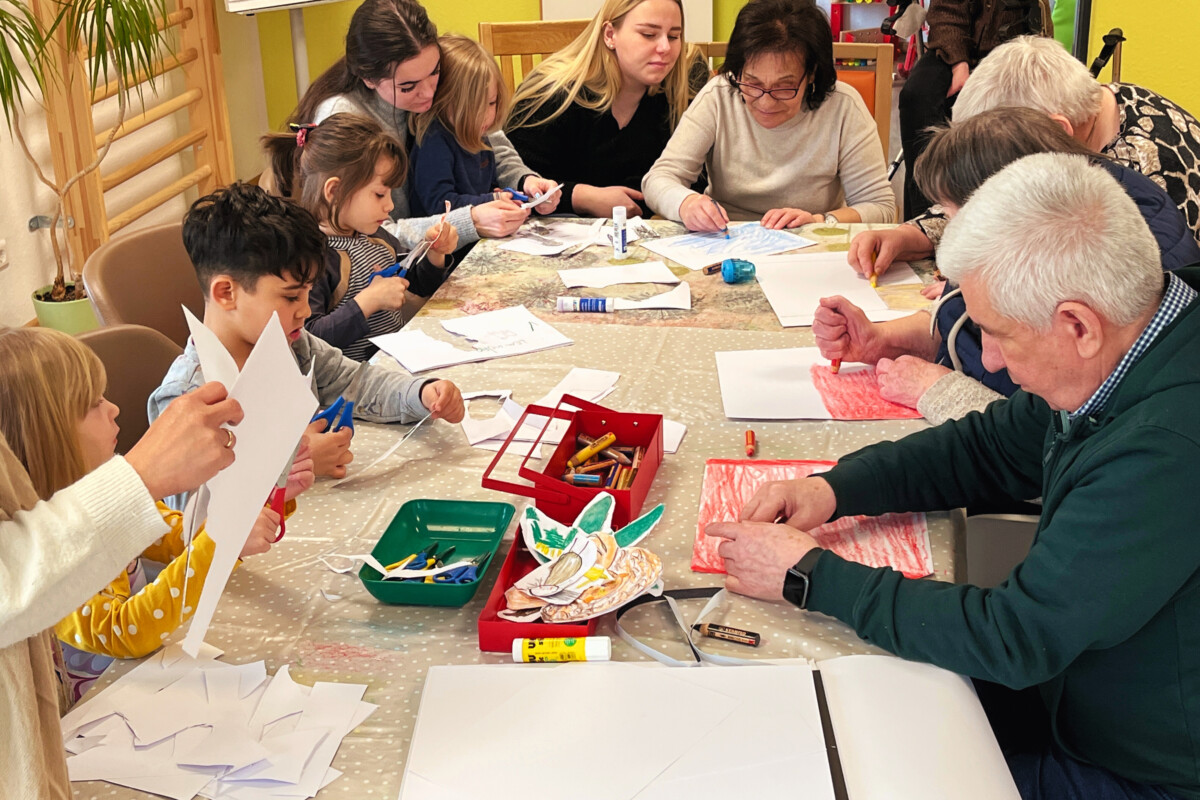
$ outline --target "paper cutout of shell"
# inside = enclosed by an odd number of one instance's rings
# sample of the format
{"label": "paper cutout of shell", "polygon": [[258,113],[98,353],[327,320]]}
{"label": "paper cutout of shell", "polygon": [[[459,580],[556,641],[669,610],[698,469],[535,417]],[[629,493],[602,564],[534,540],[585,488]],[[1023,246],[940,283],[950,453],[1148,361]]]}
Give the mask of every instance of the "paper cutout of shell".
{"label": "paper cutout of shell", "polygon": [[[616,502],[614,497],[606,492],[599,492],[584,508],[572,524],[561,523],[550,518],[533,506],[527,506],[520,522],[525,545],[538,561],[544,564],[556,558],[578,538],[611,531],[611,524]],[[641,541],[658,523],[664,512],[664,506],[660,504],[653,509],[612,534],[619,547],[630,547]]]}

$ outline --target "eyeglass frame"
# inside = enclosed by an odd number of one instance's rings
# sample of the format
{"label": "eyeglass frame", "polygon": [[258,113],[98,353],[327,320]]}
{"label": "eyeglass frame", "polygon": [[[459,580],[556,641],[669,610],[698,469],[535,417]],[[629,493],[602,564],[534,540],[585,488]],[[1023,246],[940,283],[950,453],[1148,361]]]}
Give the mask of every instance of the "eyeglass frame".
{"label": "eyeglass frame", "polygon": [[[803,80],[800,85],[792,88],[784,87],[779,87],[772,89],[764,89],[748,82],[728,78],[729,83],[733,85],[746,99],[753,100],[760,99],[764,96],[769,96],[773,99],[782,102],[786,102],[794,99],[801,94],[802,90],[807,88]],[[781,97],[775,94],[777,92],[791,92],[791,96]],[[747,91],[744,87],[747,87],[753,91]]]}

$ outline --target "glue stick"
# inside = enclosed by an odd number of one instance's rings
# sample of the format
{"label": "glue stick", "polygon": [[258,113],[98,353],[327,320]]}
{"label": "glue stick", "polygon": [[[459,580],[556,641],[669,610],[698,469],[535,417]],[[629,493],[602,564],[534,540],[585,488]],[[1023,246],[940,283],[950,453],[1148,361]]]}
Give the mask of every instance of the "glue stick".
{"label": "glue stick", "polygon": [[512,645],[512,657],[515,662],[608,661],[611,657],[611,639],[606,636],[587,637],[514,639]]}
{"label": "glue stick", "polygon": [[557,298],[557,304],[556,308],[558,312],[589,312],[612,313],[617,310],[614,298],[579,298],[566,296]]}
{"label": "glue stick", "polygon": [[616,261],[628,258],[626,216],[626,210],[624,206],[615,206],[612,211],[612,221],[613,229],[612,233],[613,257]]}

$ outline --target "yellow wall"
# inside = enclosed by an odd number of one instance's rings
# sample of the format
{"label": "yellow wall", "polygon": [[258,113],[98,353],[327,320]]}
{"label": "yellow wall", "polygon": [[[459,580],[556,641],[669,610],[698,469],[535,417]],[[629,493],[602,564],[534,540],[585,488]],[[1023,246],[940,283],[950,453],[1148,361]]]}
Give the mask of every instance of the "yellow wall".
{"label": "yellow wall", "polygon": [[[1195,115],[1200,115],[1200,71],[1196,66],[1194,51],[1200,36],[1200,10],[1194,0],[1156,0],[1131,5],[1127,0],[1094,0],[1089,45],[1089,64],[1102,46],[1101,37],[1113,27],[1121,27],[1128,40],[1123,47],[1121,80],[1143,86],[1167,97]],[[1107,69],[1101,79],[1107,79]]]}
{"label": "yellow wall", "polygon": [[[297,103],[288,11],[262,13],[258,18],[260,44],[263,55],[264,84],[269,124],[277,130]],[[458,32],[477,39],[478,22],[534,20],[540,18],[540,0],[423,0],[423,4],[440,32]],[[313,6],[303,10],[308,50],[310,76],[315,78],[342,55],[345,36],[351,16],[360,3],[356,0]]]}

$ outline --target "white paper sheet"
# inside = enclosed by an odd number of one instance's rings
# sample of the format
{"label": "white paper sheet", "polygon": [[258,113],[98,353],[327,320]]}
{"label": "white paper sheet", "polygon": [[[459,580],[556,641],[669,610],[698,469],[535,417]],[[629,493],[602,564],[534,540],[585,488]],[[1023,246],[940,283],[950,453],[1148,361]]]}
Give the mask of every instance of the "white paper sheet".
{"label": "white paper sheet", "polygon": [[641,246],[693,270],[697,270],[728,258],[739,258],[757,261],[754,257],[768,255],[811,246],[816,242],[785,231],[767,229],[756,223],[730,224],[728,240],[723,232],[703,233],[689,233],[677,236],[642,241]]}
{"label": "white paper sheet", "polygon": [[[217,604],[248,535],[316,409],[317,403],[308,381],[301,373],[277,316],[273,314],[228,393],[240,403],[245,416],[237,429],[234,463],[213,477],[207,484],[211,492],[205,529],[215,543],[215,552],[189,628],[183,642],[183,649],[193,656],[198,652]],[[208,374],[204,357],[220,357],[214,351],[201,354],[201,368]],[[203,338],[202,324],[191,332]],[[197,322],[193,316],[188,324]]]}
{"label": "white paper sheet", "polygon": [[916,663],[889,656],[847,656],[819,662],[850,798],[888,798],[892,800],[1018,800],[1019,795],[984,712],[968,679],[930,665]]}
{"label": "white paper sheet", "polygon": [[549,200],[553,195],[561,190],[563,184],[559,183],[551,189],[540,196],[531,199],[520,204],[521,209],[528,209],[533,208]]}
{"label": "white paper sheet", "polygon": [[687,310],[692,308],[690,284],[683,282],[672,289],[654,296],[640,300],[634,300],[623,298],[615,298],[614,303],[617,310],[660,309]]}
{"label": "white paper sheet", "polygon": [[678,284],[680,281],[662,261],[651,261],[647,262],[603,267],[590,267],[559,270],[558,273],[566,288],[602,288],[614,285],[643,283]]}
{"label": "white paper sheet", "polygon": [[[581,777],[577,758],[539,759],[537,785],[563,788],[571,798],[617,800],[693,797],[697,799],[778,796],[785,787],[788,795],[825,800],[833,797],[811,676],[807,666],[708,670],[673,670],[652,666],[615,663],[586,663],[543,668],[528,665],[438,666],[429,669],[400,796],[404,800],[480,797],[499,800],[529,798],[529,764],[511,754],[543,752],[549,742],[542,726],[521,724],[523,720],[565,714],[576,723],[556,726],[552,738],[555,752],[585,754],[588,763],[602,766]],[[468,708],[474,715],[471,726],[453,724]]]}
{"label": "white paper sheet", "polygon": [[552,218],[534,217],[527,221],[506,241],[500,245],[500,249],[532,255],[545,256],[557,255],[572,247],[594,242],[603,224],[603,220],[597,220],[592,224],[573,222]]}
{"label": "white paper sheet", "polygon": [[673,453],[677,452],[687,431],[687,426],[678,422],[664,418],[664,429],[663,434],[664,452],[669,453]]}
{"label": "white paper sheet", "polygon": [[[811,326],[820,298],[840,295],[861,308],[870,320],[878,322],[908,316],[912,311],[890,309],[868,280],[856,272],[847,264],[845,253],[806,253],[755,258],[756,277],[777,316],[784,327]],[[920,285],[921,281],[906,262],[896,262],[876,281],[880,286],[910,284]]]}
{"label": "white paper sheet", "polygon": [[[886,419],[921,418],[916,412],[880,399],[878,390],[858,383],[870,376],[863,376],[855,380],[823,387],[834,394],[824,399],[813,378],[813,366],[826,375],[830,367],[817,348],[788,348],[773,350],[726,351],[715,353],[725,416],[731,419],[812,419],[816,420],[843,419]],[[837,377],[830,376],[833,382],[861,373],[873,373],[873,367],[861,364],[843,364]],[[827,406],[826,399],[842,415],[834,417]]]}
{"label": "white paper sheet", "polygon": [[371,338],[374,343],[398,361],[406,369],[413,374],[442,367],[528,353],[573,344],[572,340],[532,314],[523,305],[441,322],[442,326],[449,332],[473,342],[473,350],[464,350],[451,343],[435,339],[420,331],[406,330]]}

